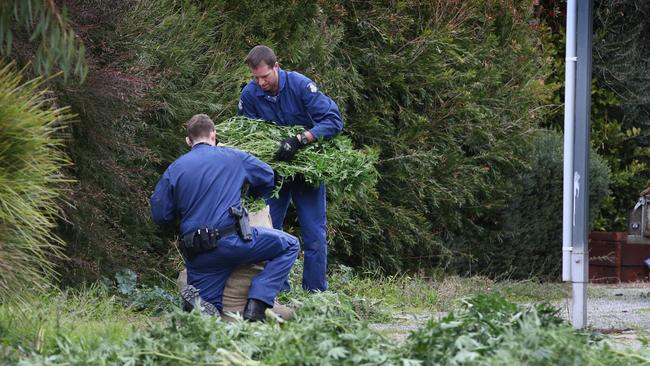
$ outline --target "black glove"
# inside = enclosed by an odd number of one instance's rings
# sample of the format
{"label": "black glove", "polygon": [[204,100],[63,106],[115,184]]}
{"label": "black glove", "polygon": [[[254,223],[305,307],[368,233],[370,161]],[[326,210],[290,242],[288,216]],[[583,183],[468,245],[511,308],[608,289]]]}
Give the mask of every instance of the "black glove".
{"label": "black glove", "polygon": [[288,161],[292,160],[297,152],[301,145],[297,137],[293,136],[285,139],[280,142],[280,148],[276,151],[275,156],[275,160]]}

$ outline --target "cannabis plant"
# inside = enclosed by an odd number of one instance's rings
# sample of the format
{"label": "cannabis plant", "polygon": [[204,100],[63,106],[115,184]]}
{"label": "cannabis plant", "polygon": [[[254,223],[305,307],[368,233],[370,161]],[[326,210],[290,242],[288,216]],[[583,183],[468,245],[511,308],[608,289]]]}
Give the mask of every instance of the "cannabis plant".
{"label": "cannabis plant", "polygon": [[249,152],[271,165],[279,176],[285,178],[295,178],[299,177],[314,185],[324,182],[328,184],[328,189],[336,195],[347,192],[367,192],[373,188],[377,180],[377,172],[374,166],[377,159],[376,153],[370,150],[367,154],[354,149],[349,138],[339,135],[331,140],[320,140],[303,148],[292,161],[287,162],[275,160],[274,155],[279,146],[279,141],[285,138],[302,132],[305,127],[299,126],[285,127],[276,125],[262,120],[256,120],[243,117],[233,117],[216,126],[217,134],[220,141],[227,145]]}

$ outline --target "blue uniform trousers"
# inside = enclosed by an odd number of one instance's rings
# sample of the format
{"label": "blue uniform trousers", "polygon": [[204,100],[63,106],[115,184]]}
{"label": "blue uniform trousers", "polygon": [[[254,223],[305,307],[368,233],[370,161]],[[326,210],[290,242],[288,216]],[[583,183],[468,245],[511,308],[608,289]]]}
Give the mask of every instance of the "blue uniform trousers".
{"label": "blue uniform trousers", "polygon": [[215,305],[219,310],[223,309],[222,297],[226,282],[235,267],[241,264],[252,263],[267,261],[264,269],[253,278],[251,284],[248,295],[248,299],[257,299],[273,307],[275,298],[286,282],[290,271],[299,253],[299,243],[297,238],[284,232],[273,229],[253,227],[253,241],[244,241],[236,234],[218,240],[218,247],[213,251],[199,255],[186,261],[188,273],[188,283],[198,288],[202,299]]}
{"label": "blue uniform trousers", "polygon": [[[302,281],[302,288],[311,291],[325,291],[327,287],[326,273],[327,257],[326,222],[326,188],[323,183],[317,188],[302,180],[284,181],[278,198],[268,199],[274,229],[282,230],[283,225],[290,200],[295,206],[301,230],[304,248],[304,269]],[[284,285],[283,290],[289,290],[288,282]]]}

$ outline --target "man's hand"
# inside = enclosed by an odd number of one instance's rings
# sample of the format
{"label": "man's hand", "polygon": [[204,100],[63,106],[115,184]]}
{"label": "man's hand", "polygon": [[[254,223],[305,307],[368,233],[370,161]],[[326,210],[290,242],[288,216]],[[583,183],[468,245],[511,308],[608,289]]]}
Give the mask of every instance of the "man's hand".
{"label": "man's hand", "polygon": [[294,136],[281,140],[279,149],[275,152],[275,160],[288,161],[292,160],[300,147],[302,146],[300,142],[297,137]]}

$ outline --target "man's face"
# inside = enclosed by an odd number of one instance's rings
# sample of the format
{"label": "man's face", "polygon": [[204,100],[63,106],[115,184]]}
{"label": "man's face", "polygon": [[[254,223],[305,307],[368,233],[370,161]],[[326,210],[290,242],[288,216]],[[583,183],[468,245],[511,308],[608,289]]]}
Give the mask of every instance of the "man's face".
{"label": "man's face", "polygon": [[270,67],[264,63],[261,63],[258,67],[254,68],[250,68],[253,77],[258,86],[264,91],[272,95],[276,95],[278,90],[278,69],[279,67],[277,63],[272,67]]}

